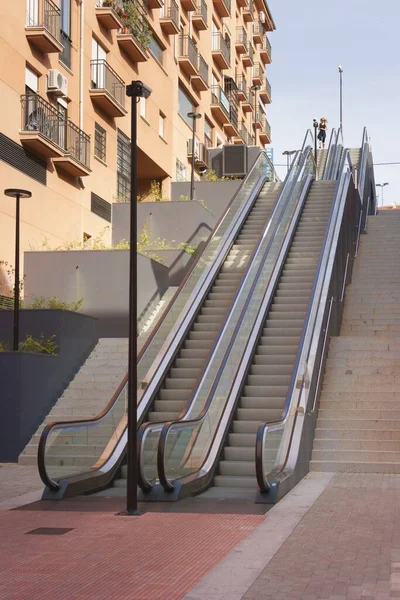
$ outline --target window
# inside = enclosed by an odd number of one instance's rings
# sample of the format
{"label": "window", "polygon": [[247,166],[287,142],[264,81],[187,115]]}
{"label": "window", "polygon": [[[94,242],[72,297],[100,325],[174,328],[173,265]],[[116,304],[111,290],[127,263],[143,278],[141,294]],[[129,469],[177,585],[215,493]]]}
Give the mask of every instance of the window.
{"label": "window", "polygon": [[39,25],[39,4],[38,0],[26,0],[26,25],[31,27]]}
{"label": "window", "polygon": [[106,60],[107,55],[105,50],[93,36],[92,39],[92,61],[94,61],[92,64],[92,71],[91,75],[92,81],[92,89],[103,89],[106,83],[105,80],[106,74],[104,66],[104,63]]}
{"label": "window", "polygon": [[155,37],[156,36],[152,35],[150,37],[150,42],[149,47],[156,59],[162,64],[163,62],[163,55],[164,49]]}
{"label": "window", "polygon": [[140,97],[140,116],[146,119],[146,98],[142,97]]}
{"label": "window", "polygon": [[33,93],[37,93],[39,88],[39,78],[37,74],[27,66],[26,65],[25,74],[25,92],[26,94]]}
{"label": "window", "polygon": [[211,148],[212,146],[212,133],[213,127],[206,117],[204,123],[204,134],[205,144],[206,148]]}
{"label": "window", "polygon": [[130,139],[122,132],[118,129],[117,140],[117,198],[128,202],[130,198],[130,174],[131,152]]}
{"label": "window", "polygon": [[192,127],[192,121],[187,115],[188,113],[193,111],[193,105],[192,101],[190,97],[183,88],[179,87],[178,98],[178,112],[190,127]]}
{"label": "window", "polygon": [[61,26],[60,36],[60,40],[64,47],[60,55],[60,61],[68,67],[71,68],[71,50],[72,46],[71,39],[71,0],[60,0]]}
{"label": "window", "polygon": [[186,181],[186,165],[183,163],[178,159],[176,159],[176,180],[179,181]]}
{"label": "window", "polygon": [[164,139],[165,139],[165,117],[160,111],[159,116],[159,136]]}
{"label": "window", "polygon": [[105,162],[106,160],[106,132],[104,128],[102,128],[96,121],[95,126],[95,130],[94,151],[94,155],[100,159]]}

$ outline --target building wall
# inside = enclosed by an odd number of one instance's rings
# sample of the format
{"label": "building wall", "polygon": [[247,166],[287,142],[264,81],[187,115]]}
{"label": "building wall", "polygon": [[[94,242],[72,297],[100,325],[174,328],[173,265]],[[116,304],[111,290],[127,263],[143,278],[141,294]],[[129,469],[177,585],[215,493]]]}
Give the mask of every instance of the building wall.
{"label": "building wall", "polygon": [[[206,0],[208,10],[207,29],[200,32],[193,24],[193,13],[190,0],[178,0],[180,25],[184,34],[191,37],[209,67],[207,90],[199,91],[195,80],[184,69],[179,35],[171,35],[166,32],[160,8],[147,8],[149,1],[144,5],[143,12],[154,36],[163,49],[161,63],[149,48],[145,53],[143,62],[138,62],[122,48],[120,30],[104,27],[99,20],[99,11],[96,7],[102,0],[71,0],[70,68],[60,61],[60,54],[40,51],[28,38],[33,30],[26,30],[27,1],[31,3],[36,0],[18,0],[0,8],[0,88],[3,110],[0,115],[0,134],[22,146],[21,96],[25,93],[25,71],[26,65],[39,76],[38,95],[55,107],[58,100],[45,90],[48,70],[57,68],[68,81],[68,118],[90,138],[90,171],[80,177],[69,174],[57,167],[52,158],[42,158],[47,177],[46,186],[0,158],[0,178],[4,187],[21,187],[32,191],[32,198],[22,202],[21,223],[21,252],[32,248],[39,248],[46,238],[49,245],[58,246],[70,240],[83,240],[84,233],[94,237],[102,234],[106,242],[110,238],[109,221],[91,211],[92,192],[111,205],[117,198],[117,143],[118,129],[130,138],[130,98],[125,98],[126,115],[111,116],[93,100],[91,79],[92,37],[105,49],[107,63],[125,84],[140,78],[153,89],[146,103],[146,116],[142,115],[142,107],[138,107],[138,187],[140,193],[147,194],[152,179],[162,183],[164,195],[170,195],[170,182],[177,180],[177,159],[186,169],[186,179],[191,173],[187,154],[187,143],[191,136],[191,128],[179,112],[178,90],[180,85],[192,100],[192,108],[203,116],[196,124],[198,141],[213,146],[223,143],[243,143],[239,129],[223,126],[218,115],[221,111],[213,103],[211,85],[214,81],[224,88],[227,75],[235,81],[244,75],[249,89],[253,82],[253,67],[244,68],[241,54],[236,51],[237,27],[244,26],[254,49],[254,63],[260,63],[260,44],[254,44],[252,34],[253,22],[245,21],[243,12],[251,0],[241,0],[242,8],[233,0],[229,17],[219,17],[217,7],[228,0]],[[15,202],[0,195],[0,261],[14,262]],[[212,42],[213,21],[223,35],[230,36],[230,67],[224,70],[218,66]],[[104,161],[94,155],[95,122],[106,131],[106,156]],[[254,22],[258,23],[261,10],[266,16],[263,34],[275,28],[265,0],[257,0],[253,8]],[[254,113],[245,113],[238,104],[238,121],[242,121],[251,132]],[[205,116],[212,127],[211,141],[204,138]],[[159,135],[160,113],[164,118],[164,136]],[[35,157],[42,152],[30,145],[29,149]],[[37,0],[40,9],[46,0]],[[166,11],[172,0],[166,0]],[[84,27],[81,32],[82,10]],[[253,95],[250,100],[253,105],[256,99]],[[267,139],[258,137],[257,143]]]}

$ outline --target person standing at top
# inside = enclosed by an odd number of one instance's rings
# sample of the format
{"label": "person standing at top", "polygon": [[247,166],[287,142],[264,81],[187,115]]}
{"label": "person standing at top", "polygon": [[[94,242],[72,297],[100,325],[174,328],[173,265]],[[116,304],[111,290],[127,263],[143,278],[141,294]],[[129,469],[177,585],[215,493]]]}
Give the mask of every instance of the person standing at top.
{"label": "person standing at top", "polygon": [[323,150],[325,147],[326,136],[327,128],[327,119],[325,118],[321,118],[318,127],[319,131],[318,135],[319,145],[320,150],[322,146]]}

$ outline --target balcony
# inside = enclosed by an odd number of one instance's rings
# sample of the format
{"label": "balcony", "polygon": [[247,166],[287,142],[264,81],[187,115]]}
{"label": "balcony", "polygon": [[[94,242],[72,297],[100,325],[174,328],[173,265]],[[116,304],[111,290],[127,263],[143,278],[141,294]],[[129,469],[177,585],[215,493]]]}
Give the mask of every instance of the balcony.
{"label": "balcony", "polygon": [[95,10],[97,19],[101,26],[108,30],[121,29],[123,25],[118,13],[121,12],[121,8],[116,4],[118,3],[111,0],[97,0],[97,2]]}
{"label": "balcony", "polygon": [[254,109],[253,95],[251,89],[247,87],[247,94],[245,100],[243,100],[241,105],[243,112],[248,113],[253,111]]}
{"label": "balcony", "polygon": [[74,176],[84,176],[90,174],[90,137],[73,124],[70,120],[66,120],[58,111],[57,108],[36,94],[21,95],[22,121],[20,136],[22,145],[32,153],[46,159],[52,158],[55,166]]}
{"label": "balcony", "polygon": [[163,0],[143,0],[143,4],[149,9],[157,9],[162,8],[163,4]]}
{"label": "balcony", "polygon": [[[196,168],[208,168],[210,165],[209,152],[205,144],[199,142],[199,140],[195,137],[194,144],[194,163]],[[187,141],[187,156],[190,163],[193,159],[193,149],[192,151],[193,144],[193,139]]]}
{"label": "balcony", "polygon": [[262,86],[265,77],[265,73],[263,68],[261,64],[259,63],[255,63],[254,65],[252,79],[253,85]]}
{"label": "balcony", "polygon": [[254,20],[254,7],[253,0],[249,0],[248,5],[242,8],[242,14],[244,21],[249,22],[255,21]]}
{"label": "balcony", "polygon": [[248,0],[237,0],[237,6],[243,8],[243,7],[247,7],[248,5]]}
{"label": "balcony", "polygon": [[59,8],[50,0],[38,0],[37,2],[28,4],[28,8],[26,18],[25,32],[29,43],[36,47],[41,53],[59,53],[63,50],[63,46],[60,40],[60,29],[61,25]]}
{"label": "balcony", "polygon": [[265,78],[264,83],[259,93],[260,98],[264,104],[270,104],[272,100],[271,86],[267,78]]}
{"label": "balcony", "polygon": [[197,10],[197,0],[181,0],[181,4],[183,9],[188,12],[192,12]]}
{"label": "balcony", "polygon": [[270,64],[272,61],[272,50],[271,45],[266,35],[265,34],[262,48],[260,48],[260,57],[264,64]]}
{"label": "balcony", "polygon": [[71,40],[68,35],[61,31],[60,34],[61,41],[63,48],[59,56],[59,60],[66,66],[71,69],[71,58],[72,44]]}
{"label": "balcony", "polygon": [[238,99],[239,102],[244,102],[247,100],[248,88],[246,79],[242,76],[238,76],[236,80]]}
{"label": "balcony", "polygon": [[179,8],[175,0],[167,0],[160,12],[160,25],[164,32],[168,35],[178,35],[180,31],[180,25]]}
{"label": "balcony", "polygon": [[261,143],[267,144],[271,143],[271,128],[269,123],[265,115],[263,115],[262,118],[261,123],[261,127],[259,133],[259,138]]}
{"label": "balcony", "polygon": [[110,117],[121,117],[127,114],[125,107],[125,85],[123,81],[107,63],[105,60],[91,60],[91,88],[89,91],[92,102],[97,105],[100,109]]}
{"label": "balcony", "polygon": [[178,62],[182,70],[189,76],[196,75],[198,72],[198,50],[193,40],[190,36],[186,35],[181,35],[179,41]]}
{"label": "balcony", "polygon": [[223,125],[229,123],[230,117],[230,104],[228,99],[225,93],[220,86],[211,86],[211,111],[213,116],[220,125]]}
{"label": "balcony", "polygon": [[262,125],[262,122],[264,114],[261,110],[256,110],[254,115],[253,124],[253,128],[257,129],[261,129]]}
{"label": "balcony", "polygon": [[214,33],[212,37],[212,54],[215,64],[222,70],[230,68],[230,49],[226,41],[221,33]]}
{"label": "balcony", "polygon": [[199,31],[208,29],[208,12],[207,5],[205,0],[201,0],[192,16],[192,25]]}
{"label": "balcony", "polygon": [[192,76],[191,81],[193,87],[199,91],[206,91],[210,85],[208,84],[209,78],[209,68],[207,63],[200,53],[198,53],[198,67],[197,71],[198,71],[196,75]]}
{"label": "balcony", "polygon": [[246,30],[242,27],[237,27],[236,30],[236,40],[235,44],[236,52],[239,54],[245,54],[247,51],[247,35]]}
{"label": "balcony", "polygon": [[254,64],[254,51],[252,46],[250,42],[249,41],[248,46],[246,52],[243,56],[242,58],[243,66],[248,67],[252,67]]}
{"label": "balcony", "polygon": [[221,18],[228,17],[230,16],[231,12],[231,0],[213,0],[214,7],[217,13]]}
{"label": "balcony", "polygon": [[224,130],[227,135],[232,138],[236,137],[239,133],[238,114],[239,103],[238,98],[238,92],[235,81],[231,79],[229,80],[225,79],[225,94],[228,100],[229,104],[229,122],[224,124],[223,125]]}
{"label": "balcony", "polygon": [[239,122],[238,129],[238,134],[234,139],[234,144],[240,145],[238,144],[251,145],[249,142],[250,136],[246,127],[244,123],[243,122]]}
{"label": "balcony", "polygon": [[265,37],[264,27],[261,21],[256,21],[253,26],[253,42],[256,44],[260,44],[263,42],[263,38]]}
{"label": "balcony", "polygon": [[117,32],[117,41],[120,48],[134,63],[148,61],[148,55],[145,49],[148,36],[144,25],[145,21],[142,21],[134,27],[129,24],[124,23],[122,28]]}

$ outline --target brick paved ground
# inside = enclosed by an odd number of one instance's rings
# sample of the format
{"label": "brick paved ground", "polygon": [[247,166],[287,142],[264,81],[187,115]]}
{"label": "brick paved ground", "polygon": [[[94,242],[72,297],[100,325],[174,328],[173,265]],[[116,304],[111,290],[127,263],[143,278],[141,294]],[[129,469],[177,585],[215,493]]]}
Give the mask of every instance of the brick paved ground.
{"label": "brick paved ground", "polygon": [[37,466],[25,466],[12,463],[0,463],[0,504],[11,499],[33,491],[43,489],[43,485],[39,476]]}
{"label": "brick paved ground", "polygon": [[359,600],[386,600],[390,598],[400,598],[400,475],[336,474],[334,478],[243,597],[244,600]]}
{"label": "brick paved ground", "polygon": [[[179,600],[211,568],[267,517],[259,515],[147,513],[139,517],[124,517],[103,513],[26,510],[0,511],[0,600]],[[74,529],[64,535],[25,535],[30,531],[40,527],[61,527]]]}

